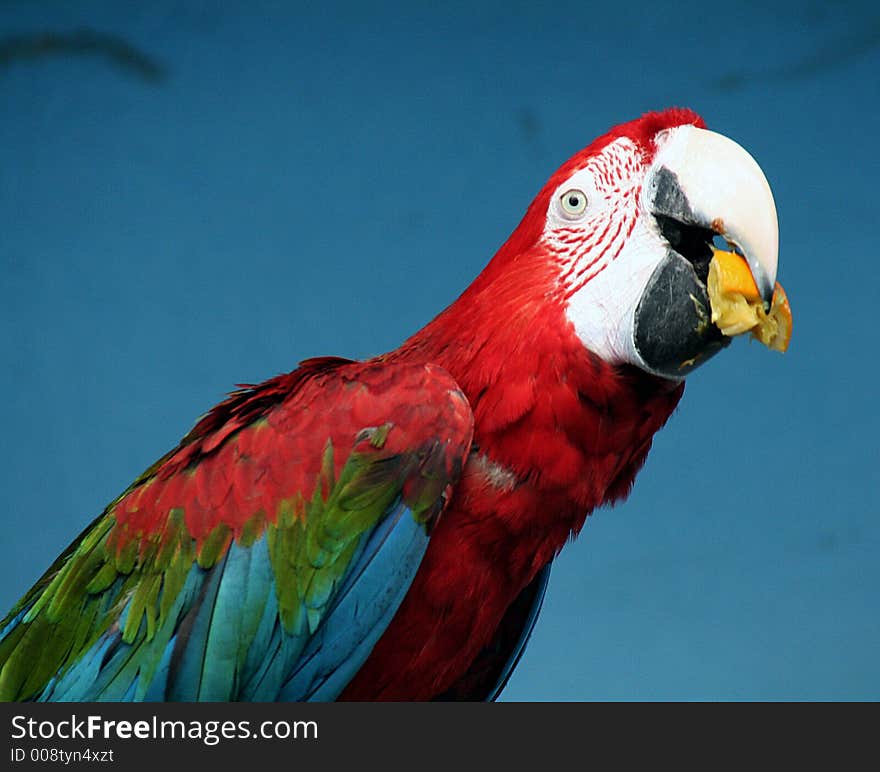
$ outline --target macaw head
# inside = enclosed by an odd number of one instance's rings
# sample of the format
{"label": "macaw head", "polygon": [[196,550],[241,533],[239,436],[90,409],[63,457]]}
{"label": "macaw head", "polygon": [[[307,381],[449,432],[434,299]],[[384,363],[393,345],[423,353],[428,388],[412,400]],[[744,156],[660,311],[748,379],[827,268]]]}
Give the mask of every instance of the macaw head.
{"label": "macaw head", "polygon": [[[582,345],[610,364],[634,365],[645,371],[668,378],[682,378],[730,342],[732,334],[748,330],[718,323],[715,299],[710,303],[710,264],[719,253],[742,264],[732,272],[752,288],[743,292],[758,316],[770,311],[776,285],[778,238],[776,207],[768,182],[755,160],[733,140],[706,129],[701,118],[689,110],[671,109],[622,124],[572,157],[550,178],[497,258],[506,263],[515,254],[538,253],[554,267],[555,294]],[[720,297],[727,288],[723,286],[715,291]],[[717,246],[726,241],[723,253]]]}

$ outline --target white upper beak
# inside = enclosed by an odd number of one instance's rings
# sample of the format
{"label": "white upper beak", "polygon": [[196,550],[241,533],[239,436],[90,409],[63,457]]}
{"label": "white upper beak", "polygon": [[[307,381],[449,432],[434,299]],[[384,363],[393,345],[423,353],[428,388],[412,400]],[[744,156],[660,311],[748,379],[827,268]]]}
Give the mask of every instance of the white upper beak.
{"label": "white upper beak", "polygon": [[[764,298],[769,302],[776,282],[778,255],[778,223],[774,199],[765,175],[752,156],[733,140],[717,133],[686,124],[666,131],[657,137],[658,149],[649,183],[648,194],[655,213],[668,215],[687,223],[711,229],[737,247],[747,260],[758,288]],[[657,184],[662,175],[671,173],[677,180],[677,188],[684,197],[673,207],[682,211],[663,211],[670,206]]]}

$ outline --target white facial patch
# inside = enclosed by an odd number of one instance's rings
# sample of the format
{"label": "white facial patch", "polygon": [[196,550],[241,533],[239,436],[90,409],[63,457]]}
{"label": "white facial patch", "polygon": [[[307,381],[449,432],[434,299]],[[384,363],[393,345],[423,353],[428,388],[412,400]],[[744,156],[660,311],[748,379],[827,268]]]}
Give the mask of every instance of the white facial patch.
{"label": "white facial patch", "polygon": [[567,315],[584,346],[610,364],[632,364],[648,369],[634,346],[634,322],[636,308],[654,271],[665,256],[665,246],[658,233],[650,228],[643,220],[638,220],[625,245],[606,268],[570,296]]}
{"label": "white facial patch", "polygon": [[[654,270],[665,256],[666,246],[652,217],[642,215],[647,209],[642,185],[646,169],[641,152],[634,142],[625,137],[611,143],[559,187],[550,202],[543,240],[558,262],[567,305],[567,316],[585,347],[611,364],[629,363],[646,368],[634,345],[634,316],[636,307]],[[587,205],[580,216],[573,217],[567,196],[571,190],[583,192],[587,198]]]}

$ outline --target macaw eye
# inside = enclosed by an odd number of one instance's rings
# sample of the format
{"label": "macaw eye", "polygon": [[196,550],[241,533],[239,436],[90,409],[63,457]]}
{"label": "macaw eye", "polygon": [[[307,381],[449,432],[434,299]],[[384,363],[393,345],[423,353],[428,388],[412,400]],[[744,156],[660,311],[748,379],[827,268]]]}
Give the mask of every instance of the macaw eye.
{"label": "macaw eye", "polygon": [[585,211],[587,204],[587,198],[584,192],[578,189],[572,189],[565,192],[560,198],[560,202],[562,210],[565,216],[572,218],[578,217]]}

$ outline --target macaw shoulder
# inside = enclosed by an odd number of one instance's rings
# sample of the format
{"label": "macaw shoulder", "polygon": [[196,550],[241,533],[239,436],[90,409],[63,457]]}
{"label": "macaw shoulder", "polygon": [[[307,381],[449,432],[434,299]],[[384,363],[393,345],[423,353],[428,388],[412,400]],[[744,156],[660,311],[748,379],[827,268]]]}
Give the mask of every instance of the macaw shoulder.
{"label": "macaw shoulder", "polygon": [[[188,531],[199,543],[220,525],[229,527],[231,538],[239,537],[258,512],[270,520],[286,502],[309,500],[324,470],[337,477],[353,452],[414,460],[433,454],[444,466],[436,471],[447,481],[457,480],[470,447],[474,420],[468,401],[451,375],[437,365],[393,362],[381,358],[362,362],[332,357],[307,359],[295,370],[255,385],[244,385],[205,415],[174,449],[145,472],[111,507],[118,524],[131,533],[149,533],[161,524],[152,520],[170,506],[182,509]],[[415,496],[416,479],[403,490]]]}

